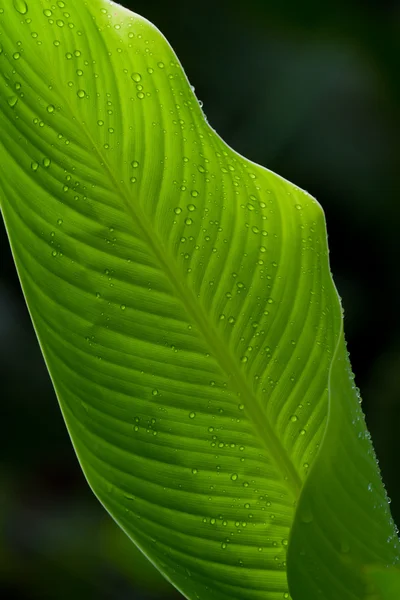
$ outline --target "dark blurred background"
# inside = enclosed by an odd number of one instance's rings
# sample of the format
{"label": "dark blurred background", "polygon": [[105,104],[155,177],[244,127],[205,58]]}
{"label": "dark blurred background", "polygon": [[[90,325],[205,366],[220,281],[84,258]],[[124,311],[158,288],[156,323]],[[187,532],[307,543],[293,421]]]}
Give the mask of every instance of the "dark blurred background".
{"label": "dark blurred background", "polygon": [[[345,307],[345,329],[357,384],[361,389],[363,403],[396,520],[400,525],[400,380],[399,271],[400,247],[400,2],[396,0],[208,0],[180,2],[176,0],[136,0],[129,7],[155,23],[174,47],[214,129],[237,151],[284,176],[317,197],[326,212],[333,274]],[[114,524],[89,491],[74,454],[31,325],[18,282],[3,225],[0,231],[0,332],[1,430],[0,594],[8,600],[63,599],[171,600],[180,598]]]}

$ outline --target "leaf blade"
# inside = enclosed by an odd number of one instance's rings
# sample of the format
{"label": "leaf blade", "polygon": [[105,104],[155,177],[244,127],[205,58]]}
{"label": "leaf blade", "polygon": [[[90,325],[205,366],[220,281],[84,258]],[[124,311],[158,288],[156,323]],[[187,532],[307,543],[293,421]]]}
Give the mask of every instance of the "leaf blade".
{"label": "leaf blade", "polygon": [[2,208],[23,287],[71,437],[89,484],[104,506],[166,576],[189,598],[281,598],[287,593],[286,550],[297,500],[324,433],[328,410],[327,380],[341,326],[328,266],[325,230],[321,209],[311,197],[284,180],[233,153],[207,124],[174,53],[152,25],[119,7],[98,1],[80,6],[70,1],[71,21],[57,26],[60,6],[48,15],[45,1],[29,7],[29,37],[24,34],[24,53],[16,59],[12,33],[22,31],[20,17],[10,8],[0,30],[7,39],[3,91],[20,83],[15,105],[2,93],[0,116],[3,133],[1,174]]}

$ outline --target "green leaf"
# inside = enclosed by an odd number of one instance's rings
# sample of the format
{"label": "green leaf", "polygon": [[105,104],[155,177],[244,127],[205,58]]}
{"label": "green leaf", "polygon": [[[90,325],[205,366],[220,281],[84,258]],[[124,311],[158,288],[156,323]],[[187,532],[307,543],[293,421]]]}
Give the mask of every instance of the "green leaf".
{"label": "green leaf", "polygon": [[373,565],[366,568],[366,572],[369,579],[374,590],[367,600],[394,600],[400,597],[400,570],[395,568],[384,568]]}
{"label": "green leaf", "polygon": [[0,191],[2,211],[26,300],[78,459],[94,493],[126,533],[186,598],[214,600],[277,600],[291,596],[295,600],[364,598],[368,586],[362,569],[366,563],[393,564],[398,560],[397,537],[354,385],[343,340],[340,303],[330,275],[323,210],[312,197],[285,180],[235,153],[211,130],[172,49],[152,24],[118,6],[101,0],[82,1],[8,0],[0,9]]}

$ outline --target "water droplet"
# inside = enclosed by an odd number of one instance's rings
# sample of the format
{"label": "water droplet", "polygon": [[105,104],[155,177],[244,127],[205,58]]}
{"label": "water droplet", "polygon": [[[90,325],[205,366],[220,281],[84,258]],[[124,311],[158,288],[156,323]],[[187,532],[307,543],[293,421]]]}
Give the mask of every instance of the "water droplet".
{"label": "water droplet", "polygon": [[189,226],[192,225],[193,222],[191,218],[186,218],[185,220],[185,224]]}
{"label": "water droplet", "polygon": [[160,62],[157,63],[159,68],[163,69],[165,67],[164,63],[160,61]]}
{"label": "water droplet", "polygon": [[131,177],[130,180],[131,183],[135,183],[137,181],[136,177]]}
{"label": "water droplet", "polygon": [[64,25],[64,21],[60,19],[59,18],[56,22],[57,26],[59,27],[63,27]]}
{"label": "water droplet", "polygon": [[239,404],[238,406],[239,410],[244,410],[244,404]]}
{"label": "water droplet", "polygon": [[54,113],[55,109],[54,105],[48,105],[47,107],[47,111],[50,113]]}
{"label": "water droplet", "polygon": [[46,157],[44,157],[42,163],[43,161],[43,165],[46,169],[47,168],[51,165],[51,159],[50,159]]}
{"label": "water droplet", "polygon": [[120,307],[121,310],[125,311],[126,309],[126,305],[125,304],[121,304]]}
{"label": "water droplet", "polygon": [[63,221],[60,217],[57,221],[57,223],[60,227],[62,225]]}
{"label": "water droplet", "polygon": [[296,422],[298,421],[298,417],[297,415],[293,415],[290,417],[290,421],[292,422]]}
{"label": "water droplet", "polygon": [[138,168],[139,166],[139,162],[135,160],[131,162],[132,169],[133,168]]}
{"label": "water droplet", "polygon": [[152,391],[152,395],[155,396],[157,396],[159,393],[158,389],[153,389]]}
{"label": "water droplet", "polygon": [[189,204],[187,207],[187,208],[190,212],[194,212],[196,210],[196,206],[193,204]]}
{"label": "water droplet", "polygon": [[23,15],[27,13],[28,12],[28,8],[27,3],[23,0],[13,0],[13,4],[16,11]]}
{"label": "water droplet", "polygon": [[302,205],[298,204],[296,204],[295,207],[297,210],[301,210],[302,209]]}
{"label": "water droplet", "polygon": [[86,92],[82,89],[81,89],[77,91],[77,96],[81,99],[85,98],[86,96]]}
{"label": "water droplet", "polygon": [[302,523],[308,524],[312,522],[313,520],[313,516],[310,509],[305,509],[301,511],[301,515],[300,515]]}
{"label": "water droplet", "polygon": [[176,207],[174,210],[174,212],[177,216],[178,215],[182,213],[182,209],[180,207]]}
{"label": "water droplet", "polygon": [[192,474],[194,474],[194,475],[198,473],[198,470],[195,468],[192,469]]}
{"label": "water droplet", "polygon": [[299,433],[302,437],[303,436],[306,434],[306,430],[305,429],[301,429]]}
{"label": "water droplet", "polygon": [[44,8],[43,13],[46,17],[51,17],[52,15],[52,11],[49,9],[45,9]]}
{"label": "water droplet", "polygon": [[236,481],[238,479],[238,475],[235,473],[234,472],[231,476],[231,480],[234,481]]}
{"label": "water droplet", "polygon": [[97,122],[98,126],[102,126],[104,125],[104,121],[102,120],[98,120]]}
{"label": "water droplet", "polygon": [[19,52],[15,52],[13,55],[13,59],[16,60],[18,60],[20,58],[21,54]]}
{"label": "water droplet", "polygon": [[193,197],[197,197],[199,196],[199,192],[196,190],[192,190],[191,192],[191,196]]}
{"label": "water droplet", "polygon": [[248,361],[248,357],[246,356],[242,356],[241,358],[241,362],[243,363],[247,363]]}
{"label": "water droplet", "polygon": [[196,417],[196,413],[195,412],[192,412],[189,414],[189,418],[192,419]]}
{"label": "water droplet", "polygon": [[131,79],[137,83],[139,83],[141,81],[142,77],[140,73],[135,72],[131,74]]}
{"label": "water droplet", "polygon": [[8,97],[7,101],[9,106],[12,108],[13,108],[17,105],[18,101],[18,97],[14,95],[15,96],[12,96]]}
{"label": "water droplet", "polygon": [[35,161],[34,160],[31,164],[31,168],[33,171],[37,171],[39,166],[39,164]]}

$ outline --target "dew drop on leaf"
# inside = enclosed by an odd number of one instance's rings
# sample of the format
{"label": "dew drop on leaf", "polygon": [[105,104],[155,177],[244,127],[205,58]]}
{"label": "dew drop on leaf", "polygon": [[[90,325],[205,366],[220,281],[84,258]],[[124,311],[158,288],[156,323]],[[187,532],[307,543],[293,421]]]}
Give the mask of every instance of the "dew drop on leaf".
{"label": "dew drop on leaf", "polygon": [[18,97],[14,95],[15,96],[12,96],[8,97],[7,101],[9,106],[12,108],[14,108],[18,102]]}
{"label": "dew drop on leaf", "polygon": [[81,89],[77,91],[77,96],[81,99],[85,98],[86,94],[86,92],[82,89]]}
{"label": "dew drop on leaf", "polygon": [[137,83],[139,83],[141,81],[142,77],[139,73],[135,72],[131,74],[131,79]]}
{"label": "dew drop on leaf", "polygon": [[231,476],[231,480],[234,481],[236,481],[238,479],[238,475],[235,473],[234,472]]}
{"label": "dew drop on leaf", "polygon": [[25,14],[28,12],[28,7],[26,2],[24,1],[26,0],[13,0],[13,5],[17,12],[24,15]]}
{"label": "dew drop on leaf", "polygon": [[34,160],[31,164],[31,168],[33,171],[37,171],[39,166],[39,164],[35,161]]}
{"label": "dew drop on leaf", "polygon": [[290,417],[290,421],[294,423],[295,422],[298,420],[298,416],[297,415],[293,415]]}
{"label": "dew drop on leaf", "polygon": [[313,516],[310,510],[308,509],[303,509],[300,515],[301,521],[306,524],[308,524],[312,522],[313,520]]}
{"label": "dew drop on leaf", "polygon": [[182,210],[180,207],[176,207],[174,210],[174,213],[177,215],[181,214]]}
{"label": "dew drop on leaf", "polygon": [[196,413],[195,412],[192,412],[189,414],[189,418],[192,419],[196,417]]}
{"label": "dew drop on leaf", "polygon": [[158,389],[153,389],[152,391],[152,395],[155,396],[157,396],[159,393]]}
{"label": "dew drop on leaf", "polygon": [[51,163],[51,159],[50,159],[46,157],[45,157],[42,162],[43,162],[43,166],[46,168],[50,167]]}

